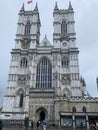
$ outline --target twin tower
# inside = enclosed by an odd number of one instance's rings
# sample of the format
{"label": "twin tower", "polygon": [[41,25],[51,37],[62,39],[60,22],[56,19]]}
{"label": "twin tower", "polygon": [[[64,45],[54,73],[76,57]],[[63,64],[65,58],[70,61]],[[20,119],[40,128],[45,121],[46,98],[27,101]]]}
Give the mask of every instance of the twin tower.
{"label": "twin tower", "polygon": [[[68,9],[59,9],[56,1],[53,13],[54,20],[53,23],[54,30],[53,33],[53,43],[50,43],[46,36],[44,38],[40,43],[40,29],[41,25],[39,13],[37,3],[33,11],[25,11],[24,4],[19,12],[19,17],[17,26],[17,30],[14,49],[12,49],[11,54],[11,58],[8,77],[8,85],[6,90],[6,94],[4,98],[3,108],[2,113],[2,118],[10,120],[19,120],[17,121],[24,120],[27,116],[31,120],[35,121],[47,119],[48,122],[53,122],[63,125],[63,121],[66,117],[70,118],[70,117],[74,118],[73,111],[76,111],[76,106],[78,111],[82,111],[82,108],[86,108],[85,100],[80,106],[76,103],[78,99],[83,98],[83,99],[88,97],[88,93],[87,93],[85,81],[79,72],[78,54],[79,54],[78,48],[76,46],[76,34],[74,28],[75,23],[74,18],[74,11],[70,1]],[[71,126],[76,123],[72,121]],[[62,112],[65,112],[63,116],[62,117]]]}

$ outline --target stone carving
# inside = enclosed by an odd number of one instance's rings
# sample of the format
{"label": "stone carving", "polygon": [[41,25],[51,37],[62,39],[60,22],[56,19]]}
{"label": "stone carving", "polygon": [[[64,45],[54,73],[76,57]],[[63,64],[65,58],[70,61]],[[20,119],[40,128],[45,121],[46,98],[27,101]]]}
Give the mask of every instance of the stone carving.
{"label": "stone carving", "polygon": [[26,79],[29,80],[30,80],[30,74],[27,74]]}
{"label": "stone carving", "polygon": [[30,47],[30,43],[29,45],[30,40],[29,40],[26,38],[27,39],[23,39],[21,46],[23,49],[28,49]]}
{"label": "stone carving", "polygon": [[26,74],[28,75],[18,75],[18,85],[26,85],[27,83],[28,80],[29,82],[30,78],[30,74]]}
{"label": "stone carving", "polygon": [[26,84],[26,75],[18,75],[18,83],[19,85],[23,85]]}
{"label": "stone carving", "polygon": [[62,74],[61,77],[61,81],[63,85],[68,84],[70,84],[70,74]]}
{"label": "stone carving", "polygon": [[53,62],[54,60],[57,64],[58,55],[56,53],[53,57]]}
{"label": "stone carving", "polygon": [[72,93],[69,88],[65,87],[67,88],[64,88],[62,92],[63,96],[68,97],[72,96]]}
{"label": "stone carving", "polygon": [[53,74],[53,79],[56,80],[59,78],[59,75],[57,71]]}
{"label": "stone carving", "polygon": [[47,42],[45,40],[44,45],[45,46],[47,46]]}

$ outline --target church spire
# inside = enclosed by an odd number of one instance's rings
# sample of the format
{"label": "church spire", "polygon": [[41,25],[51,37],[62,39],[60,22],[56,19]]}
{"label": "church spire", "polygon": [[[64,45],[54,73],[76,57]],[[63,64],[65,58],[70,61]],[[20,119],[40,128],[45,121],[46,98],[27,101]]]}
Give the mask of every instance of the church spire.
{"label": "church spire", "polygon": [[57,1],[56,0],[55,5],[54,11],[57,11],[58,9]]}
{"label": "church spire", "polygon": [[38,11],[38,6],[36,1],[36,7],[35,5],[34,11]]}
{"label": "church spire", "polygon": [[24,6],[24,2],[20,10],[20,12],[24,12],[25,11]]}
{"label": "church spire", "polygon": [[69,1],[69,5],[68,9],[71,10],[73,10],[71,3],[71,1]]}

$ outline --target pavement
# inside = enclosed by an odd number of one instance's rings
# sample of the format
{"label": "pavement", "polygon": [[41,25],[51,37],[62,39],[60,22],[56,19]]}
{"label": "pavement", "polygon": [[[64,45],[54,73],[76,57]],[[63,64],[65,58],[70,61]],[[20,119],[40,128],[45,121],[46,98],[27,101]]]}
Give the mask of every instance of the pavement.
{"label": "pavement", "polygon": [[41,127],[37,129],[36,127],[34,128],[29,128],[31,127],[27,128],[23,127],[16,126],[18,127],[14,126],[16,127],[3,127],[2,130],[72,130],[72,128],[64,128],[66,127],[61,128],[57,127],[48,127],[45,129]]}

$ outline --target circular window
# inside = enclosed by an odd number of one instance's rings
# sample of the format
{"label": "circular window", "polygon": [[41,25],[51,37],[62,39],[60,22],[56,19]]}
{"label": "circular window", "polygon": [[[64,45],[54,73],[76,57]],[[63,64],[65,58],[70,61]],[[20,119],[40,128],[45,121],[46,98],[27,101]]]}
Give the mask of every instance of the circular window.
{"label": "circular window", "polygon": [[62,45],[64,47],[68,46],[67,45],[67,42],[63,42]]}

